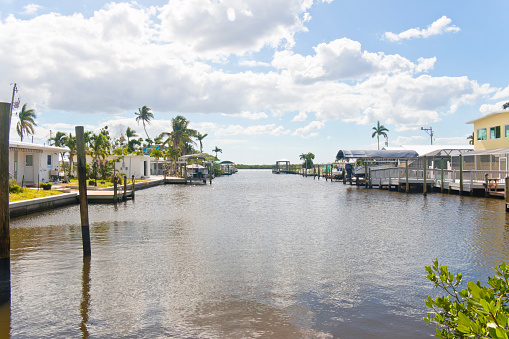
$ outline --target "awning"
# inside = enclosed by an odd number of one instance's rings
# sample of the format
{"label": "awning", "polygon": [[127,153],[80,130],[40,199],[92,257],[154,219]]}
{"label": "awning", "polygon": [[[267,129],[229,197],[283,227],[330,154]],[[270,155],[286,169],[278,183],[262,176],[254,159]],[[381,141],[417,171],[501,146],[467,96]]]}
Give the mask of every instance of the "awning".
{"label": "awning", "polygon": [[350,150],[339,150],[336,157],[337,160],[346,159],[401,159],[418,158],[418,152],[411,150]]}

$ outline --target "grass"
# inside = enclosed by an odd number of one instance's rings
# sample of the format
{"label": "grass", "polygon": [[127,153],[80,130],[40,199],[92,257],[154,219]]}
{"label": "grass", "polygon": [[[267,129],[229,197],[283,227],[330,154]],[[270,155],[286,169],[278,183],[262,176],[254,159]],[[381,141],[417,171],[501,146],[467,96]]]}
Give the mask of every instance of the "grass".
{"label": "grass", "polygon": [[11,202],[31,199],[38,198],[55,195],[61,194],[62,192],[50,190],[36,189],[31,189],[25,188],[22,192],[18,193],[9,193],[9,202]]}

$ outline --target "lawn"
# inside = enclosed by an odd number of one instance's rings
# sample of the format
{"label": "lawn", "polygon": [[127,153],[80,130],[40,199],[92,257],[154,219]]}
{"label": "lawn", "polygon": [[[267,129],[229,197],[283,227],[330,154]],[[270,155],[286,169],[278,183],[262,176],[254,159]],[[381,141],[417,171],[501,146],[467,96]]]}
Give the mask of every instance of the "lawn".
{"label": "lawn", "polygon": [[9,202],[32,199],[61,194],[62,192],[50,190],[36,189],[25,188],[22,192],[18,193],[9,193]]}

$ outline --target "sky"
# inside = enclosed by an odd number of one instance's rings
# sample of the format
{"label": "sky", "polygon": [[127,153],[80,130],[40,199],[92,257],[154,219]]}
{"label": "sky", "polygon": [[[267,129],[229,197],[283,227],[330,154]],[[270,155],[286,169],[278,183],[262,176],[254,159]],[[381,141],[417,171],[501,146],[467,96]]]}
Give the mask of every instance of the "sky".
{"label": "sky", "polygon": [[[299,164],[299,154],[312,152],[320,163],[333,161],[339,149],[377,149],[377,138],[371,135],[378,121],[388,129],[389,146],[430,144],[430,136],[423,128],[433,130],[435,145],[467,145],[474,126],[465,122],[502,109],[503,104],[509,101],[509,27],[506,23],[509,4],[508,0],[431,0],[427,1],[407,0],[153,0],[124,2],[44,0],[0,0],[0,102],[10,102],[14,82],[17,86],[16,100],[37,111],[34,143],[45,143],[57,131],[71,133],[78,124],[96,132],[107,125],[113,137],[119,137],[129,126],[142,137],[147,137],[142,125],[137,123],[135,114],[142,105],[150,107],[155,117],[146,128],[150,138],[171,130],[171,119],[181,115],[190,121],[190,127],[208,135],[203,141],[204,151],[211,154],[215,147],[223,149],[218,158],[242,164],[272,164],[283,158]],[[18,118],[13,115],[10,140],[20,140],[14,128]],[[383,137],[380,146],[388,142]]]}

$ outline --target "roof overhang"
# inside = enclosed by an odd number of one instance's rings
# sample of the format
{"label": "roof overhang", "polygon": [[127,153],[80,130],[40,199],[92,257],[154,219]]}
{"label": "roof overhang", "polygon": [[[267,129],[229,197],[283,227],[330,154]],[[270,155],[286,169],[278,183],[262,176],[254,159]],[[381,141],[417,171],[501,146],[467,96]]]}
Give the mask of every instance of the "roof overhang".
{"label": "roof overhang", "polygon": [[339,150],[336,157],[337,160],[346,159],[378,159],[376,160],[385,159],[405,159],[418,158],[418,152],[411,150]]}

